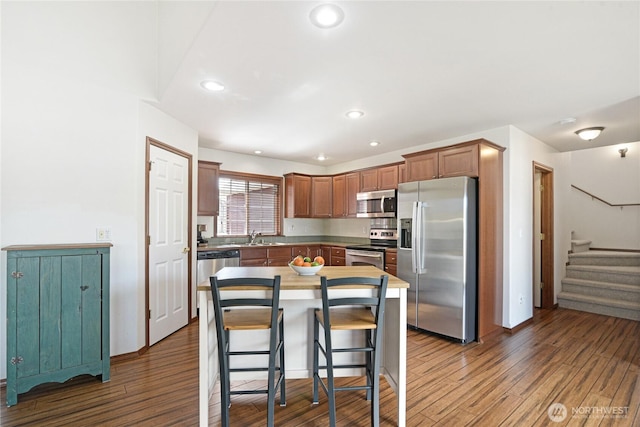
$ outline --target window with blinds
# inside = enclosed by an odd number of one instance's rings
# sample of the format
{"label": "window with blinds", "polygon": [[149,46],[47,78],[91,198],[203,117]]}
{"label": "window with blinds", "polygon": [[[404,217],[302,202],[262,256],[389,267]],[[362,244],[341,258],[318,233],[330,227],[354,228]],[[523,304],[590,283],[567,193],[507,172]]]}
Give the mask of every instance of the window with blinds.
{"label": "window with blinds", "polygon": [[220,171],[219,180],[219,214],[217,222],[217,236],[239,236],[248,235],[253,231],[266,235],[281,235],[281,199],[282,178]]}

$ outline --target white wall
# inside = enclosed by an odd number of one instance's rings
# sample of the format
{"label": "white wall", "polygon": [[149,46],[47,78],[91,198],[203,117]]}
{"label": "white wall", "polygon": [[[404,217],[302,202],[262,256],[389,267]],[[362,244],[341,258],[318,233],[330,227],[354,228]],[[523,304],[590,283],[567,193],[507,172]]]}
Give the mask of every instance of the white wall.
{"label": "white wall", "polygon": [[[580,150],[571,153],[571,165],[570,183],[612,204],[640,204],[640,142]],[[640,206],[611,207],[575,189],[571,189],[569,194],[570,206],[570,226],[577,239],[592,240],[591,246],[597,248],[622,249],[640,249]],[[625,147],[629,150],[622,159],[618,150]]]}
{"label": "white wall", "polygon": [[504,248],[505,254],[504,288],[503,301],[503,326],[512,328],[532,317],[533,311],[532,289],[533,279],[533,161],[554,168],[554,291],[556,296],[560,289],[560,281],[564,274],[564,267],[570,245],[566,218],[567,206],[568,168],[570,163],[570,153],[560,153],[545,144],[514,127],[510,127],[509,148],[504,152],[509,161],[505,165],[505,244]]}

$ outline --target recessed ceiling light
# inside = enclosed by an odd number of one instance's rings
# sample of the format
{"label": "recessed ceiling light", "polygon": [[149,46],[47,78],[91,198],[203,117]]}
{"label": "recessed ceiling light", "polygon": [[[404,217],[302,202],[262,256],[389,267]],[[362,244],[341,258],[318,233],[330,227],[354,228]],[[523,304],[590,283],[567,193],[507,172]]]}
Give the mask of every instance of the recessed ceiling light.
{"label": "recessed ceiling light", "polygon": [[351,119],[356,119],[360,118],[364,116],[364,112],[359,110],[350,110],[345,114],[346,116],[347,117]]}
{"label": "recessed ceiling light", "polygon": [[589,127],[591,128],[587,128],[579,130],[575,132],[580,138],[586,141],[590,141],[598,137],[600,134],[605,128],[603,127]]}
{"label": "recessed ceiling light", "polygon": [[572,117],[568,117],[559,121],[560,126],[561,125],[564,125],[571,124],[576,122],[576,118]]}
{"label": "recessed ceiling light", "polygon": [[325,155],[321,154],[316,157],[317,160],[322,161],[326,160],[328,158]]}
{"label": "recessed ceiling light", "polygon": [[342,9],[336,5],[327,3],[315,7],[310,13],[310,19],[313,24],[320,28],[326,29],[338,26],[344,20],[344,13]]}
{"label": "recessed ceiling light", "polygon": [[371,141],[369,144],[370,146],[375,147],[381,144],[377,141]]}
{"label": "recessed ceiling light", "polygon": [[262,154],[262,151],[260,150],[256,150],[255,149],[254,154]]}
{"label": "recessed ceiling light", "polygon": [[224,85],[216,81],[211,80],[207,80],[202,82],[201,81],[201,86],[205,89],[209,90],[210,91],[221,91],[225,89]]}

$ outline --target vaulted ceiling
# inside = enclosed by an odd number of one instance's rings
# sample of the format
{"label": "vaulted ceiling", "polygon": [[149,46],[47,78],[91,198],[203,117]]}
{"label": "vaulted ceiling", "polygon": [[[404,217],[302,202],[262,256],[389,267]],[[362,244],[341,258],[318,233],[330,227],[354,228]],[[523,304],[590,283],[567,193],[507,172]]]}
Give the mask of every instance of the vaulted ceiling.
{"label": "vaulted ceiling", "polygon": [[[325,154],[329,165],[414,146],[507,125],[515,126],[560,151],[640,141],[640,2],[527,2],[335,1],[344,10],[344,21],[336,28],[322,29],[310,24],[309,13],[320,2],[298,1],[223,1],[219,2],[160,3],[160,74],[158,107],[200,132],[200,146],[250,154],[259,149],[263,156],[317,164],[316,155]],[[580,140],[573,131],[598,125],[606,128],[598,139],[588,142]],[[220,92],[207,92],[199,84],[207,79],[222,82],[226,88]],[[355,121],[344,116],[352,108],[366,113]],[[377,148],[368,144],[378,140]]]}

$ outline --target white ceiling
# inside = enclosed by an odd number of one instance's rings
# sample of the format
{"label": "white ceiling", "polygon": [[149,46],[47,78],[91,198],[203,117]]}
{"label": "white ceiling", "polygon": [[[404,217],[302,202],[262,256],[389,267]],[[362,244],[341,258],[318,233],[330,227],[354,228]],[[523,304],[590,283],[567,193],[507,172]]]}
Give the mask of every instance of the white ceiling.
{"label": "white ceiling", "polygon": [[[160,54],[170,51],[180,60],[161,62],[161,94],[157,106],[199,132],[200,146],[249,154],[262,149],[263,156],[308,163],[332,165],[364,157],[411,147],[506,125],[515,126],[560,151],[640,141],[640,1],[611,2],[525,2],[335,1],[345,12],[344,22],[335,29],[320,29],[311,25],[308,12],[320,2],[298,1],[222,1],[199,6],[181,15],[174,9],[166,10]],[[594,126],[607,127],[597,140],[585,143],[573,133],[577,129]],[[227,89],[218,93],[204,92],[199,83],[207,78],[223,82]],[[366,112],[362,119],[348,120],[343,114],[353,108]],[[576,123],[561,125],[560,120],[574,116]],[[329,157],[323,164],[313,158],[321,153]],[[381,142],[377,149],[369,146],[371,139]]]}

